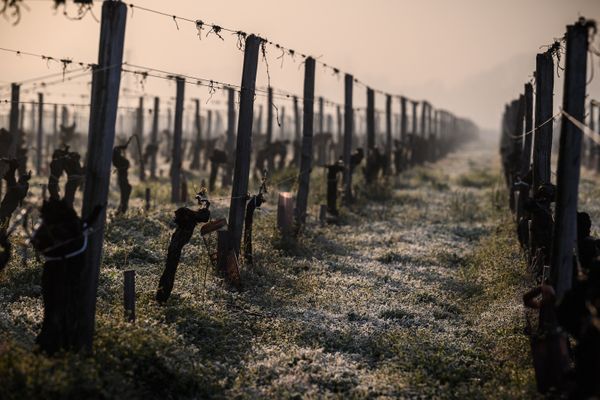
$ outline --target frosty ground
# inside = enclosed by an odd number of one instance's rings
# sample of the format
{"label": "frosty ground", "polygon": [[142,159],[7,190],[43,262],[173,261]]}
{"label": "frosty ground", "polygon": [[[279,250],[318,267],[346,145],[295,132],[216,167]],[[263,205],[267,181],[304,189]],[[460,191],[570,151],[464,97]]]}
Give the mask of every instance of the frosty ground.
{"label": "frosty ground", "polygon": [[[158,306],[153,298],[170,234],[173,206],[160,201],[168,195],[165,183],[154,183],[158,206],[146,214],[137,198],[126,217],[111,216],[106,235],[107,243],[100,281],[95,354],[88,358],[67,354],[51,360],[35,352],[33,342],[41,324],[40,264],[31,259],[25,267],[16,256],[0,279],[0,358],[0,398],[22,398],[26,396],[109,398],[215,398],[316,397],[365,398],[373,397],[502,398],[536,397],[520,296],[531,283],[516,241],[493,145],[475,143],[437,163],[416,168],[368,190],[357,180],[357,204],[342,213],[340,224],[322,226],[312,217],[298,242],[283,240],[275,229],[274,194],[262,213],[255,215],[255,266],[242,268],[243,291],[231,291],[209,270],[205,279],[206,253],[198,232],[183,254],[172,298],[166,306]],[[123,322],[122,297],[122,270],[137,270],[137,323]],[[323,173],[316,170],[311,183],[311,199],[315,205],[323,201]],[[217,201],[212,216],[225,216],[227,203]],[[143,187],[137,186],[133,195],[141,198]]]}

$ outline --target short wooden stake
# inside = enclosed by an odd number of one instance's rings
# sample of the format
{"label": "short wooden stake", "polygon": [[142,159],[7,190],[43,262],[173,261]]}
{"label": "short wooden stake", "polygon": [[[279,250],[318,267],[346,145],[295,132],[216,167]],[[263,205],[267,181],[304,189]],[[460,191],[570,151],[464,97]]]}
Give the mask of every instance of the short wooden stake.
{"label": "short wooden stake", "polygon": [[288,192],[281,192],[278,197],[277,220],[277,224],[278,228],[284,236],[292,232],[293,228],[294,217],[293,210],[293,198],[292,193]]}
{"label": "short wooden stake", "polygon": [[145,190],[145,209],[146,211],[150,210],[151,204],[151,189],[148,187],[146,187]]}
{"label": "short wooden stake", "polygon": [[128,322],[135,322],[136,317],[135,312],[135,304],[136,300],[135,295],[135,270],[128,270],[124,272],[124,303],[125,317]]}

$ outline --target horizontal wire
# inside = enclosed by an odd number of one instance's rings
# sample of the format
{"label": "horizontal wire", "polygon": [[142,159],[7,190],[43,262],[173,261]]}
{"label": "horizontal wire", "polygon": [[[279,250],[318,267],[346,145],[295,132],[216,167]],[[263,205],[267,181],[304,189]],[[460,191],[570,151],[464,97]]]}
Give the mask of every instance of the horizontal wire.
{"label": "horizontal wire", "polygon": [[[211,32],[216,34],[219,38],[224,39],[218,32],[225,31],[245,38],[248,34],[243,31],[224,27],[220,25],[205,22],[199,19],[194,19],[183,17],[173,14],[144,7],[131,3],[123,2],[133,10],[134,8],[151,13],[167,17],[175,21],[177,29],[180,30],[176,20],[180,20],[194,24],[198,30],[199,37],[202,31],[206,26],[212,29],[205,35],[208,36]],[[320,60],[320,57],[311,56],[267,39],[259,35],[255,35],[264,42],[283,52],[281,56],[286,53],[294,59],[295,55],[298,55],[305,59],[310,57],[314,59],[316,64],[318,64],[322,67],[330,70],[337,76],[344,74],[352,75],[337,67],[331,65]],[[373,89],[375,93],[400,99],[404,98],[408,99],[408,97],[391,93],[378,89]],[[366,88],[373,88],[354,76],[353,81],[357,84]],[[241,48],[238,43],[238,47]]]}

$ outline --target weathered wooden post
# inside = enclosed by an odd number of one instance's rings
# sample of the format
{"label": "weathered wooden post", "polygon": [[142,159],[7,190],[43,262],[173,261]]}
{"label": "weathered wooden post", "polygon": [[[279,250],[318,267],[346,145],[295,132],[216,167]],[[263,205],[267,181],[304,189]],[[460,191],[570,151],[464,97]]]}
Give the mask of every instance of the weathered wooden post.
{"label": "weathered wooden post", "polygon": [[[590,138],[589,143],[590,141],[590,154],[588,162],[588,168],[595,169],[596,165],[596,159],[598,155],[598,146],[595,141]],[[590,100],[589,119],[589,126],[592,131],[595,131],[595,104],[594,100]]]}
{"label": "weathered wooden post", "polygon": [[[144,150],[144,116],[145,118],[144,109],[144,99],[142,95],[139,99],[139,104],[136,117],[136,131],[138,138],[139,151],[137,153],[139,156]],[[138,158],[139,176],[140,181],[145,181],[145,167],[143,157],[135,157]]]}
{"label": "weathered wooden post", "polygon": [[128,322],[135,322],[136,317],[135,312],[135,270],[128,270],[124,272],[124,305],[125,317]]}
{"label": "weathered wooden post", "polygon": [[158,150],[158,132],[160,101],[159,97],[155,97],[154,99],[153,120],[151,136],[151,142],[153,146],[153,150],[151,154],[150,167],[151,178],[156,179],[157,158]]}
{"label": "weathered wooden post", "polygon": [[375,142],[375,121],[374,98],[374,90],[368,87],[367,92],[367,151],[365,175],[365,181],[367,185],[373,183],[374,156]]}
{"label": "weathered wooden post", "polygon": [[407,136],[408,132],[407,102],[407,97],[402,96],[400,100],[400,134],[401,154],[402,160],[401,158],[400,165],[402,170],[406,169],[406,164],[408,160],[408,150],[410,149],[408,140]]}
{"label": "weathered wooden post", "polygon": [[[9,128],[12,138],[11,144],[8,153],[9,157],[14,158],[16,154],[17,146],[19,139],[19,118],[20,112],[19,108],[20,94],[20,85],[15,83],[11,84],[11,102],[10,111]],[[4,166],[0,166],[0,168],[4,174]]]}
{"label": "weathered wooden post", "polygon": [[522,178],[520,165],[522,159],[524,138],[523,137],[524,130],[525,104],[525,99],[524,94],[521,94],[515,105],[516,109],[513,134],[515,137],[513,142],[512,159],[513,168],[512,173],[512,182],[515,182],[517,177]]}
{"label": "weathered wooden post", "polygon": [[146,211],[150,210],[151,206],[151,189],[148,187],[146,187],[145,190],[145,209]]}
{"label": "weathered wooden post", "polygon": [[44,95],[40,92],[38,95],[38,119],[36,147],[36,175],[40,176],[42,167],[43,155],[43,113],[44,105],[43,107],[44,99]]}
{"label": "weathered wooden post", "polygon": [[94,233],[88,236],[88,245],[84,255],[85,260],[81,273],[81,294],[76,303],[77,323],[73,346],[75,348],[90,351],[92,347],[95,320],[96,298],[99,272],[101,263],[107,200],[110,177],[111,158],[114,142],[115,128],[119,91],[127,10],[126,3],[109,1],[102,4],[102,12],[98,66],[93,72],[88,145],[82,213],[84,221],[89,218],[97,207],[103,207],[100,215],[90,227]]}
{"label": "weathered wooden post", "polygon": [[337,127],[336,154],[336,158],[343,157],[343,127],[341,107],[338,104],[336,108],[337,118]]}
{"label": "weathered wooden post", "polygon": [[181,182],[182,154],[181,155],[182,139],[183,104],[184,96],[185,79],[182,77],[176,77],[176,93],[175,116],[175,121],[173,137],[173,144],[170,175],[171,179],[171,202],[176,203],[180,202],[180,198],[181,190],[180,186]]}
{"label": "weathered wooden post", "polygon": [[296,167],[300,167],[301,151],[301,124],[299,112],[298,101],[297,95],[293,97],[294,119],[294,159],[296,163]]}
{"label": "weathered wooden post", "polygon": [[272,144],[273,138],[273,106],[274,108],[273,99],[273,89],[269,85],[267,96],[267,133],[266,131],[267,160],[268,168],[271,173],[274,171],[274,157]]}
{"label": "weathered wooden post", "polygon": [[[321,95],[318,99],[319,114],[318,119],[319,123],[318,128],[318,134],[321,139],[321,141],[325,132],[324,129],[324,103],[323,98]],[[318,147],[317,150],[318,157],[317,164],[321,166],[326,164],[326,148],[324,140]]]}
{"label": "weathered wooden post", "polygon": [[229,213],[228,227],[230,234],[230,248],[239,256],[242,235],[250,169],[251,145],[253,121],[253,112],[257,69],[259,49],[263,39],[254,35],[250,35],[246,38],[244,50],[244,60],[242,76],[238,122],[236,153],[234,169],[234,178]]}
{"label": "weathered wooden post", "polygon": [[235,149],[235,107],[234,103],[235,99],[235,91],[232,87],[227,89],[228,97],[228,106],[227,129],[226,151],[228,156],[226,165],[225,166],[225,172],[223,180],[223,187],[229,187],[231,183],[234,163],[233,156]]}
{"label": "weathered wooden post", "polygon": [[280,129],[280,133],[279,140],[284,140],[286,139],[285,124],[286,117],[285,112],[285,106],[281,106],[280,119],[279,117]]}
{"label": "weathered wooden post", "polygon": [[[0,148],[0,157],[14,158],[16,154],[17,144],[17,138],[19,130],[19,96],[20,88],[18,84],[13,83],[11,86],[11,101],[9,119],[9,132],[11,136],[11,141],[8,148]],[[8,168],[8,163],[0,162],[0,177],[4,175]],[[0,182],[0,196],[2,191],[2,182]]]}
{"label": "weathered wooden post", "polygon": [[352,141],[354,120],[353,111],[353,76],[349,74],[345,74],[345,79],[344,94],[345,98],[344,113],[344,139],[343,148],[344,176],[344,195],[343,199],[345,204],[348,205],[352,203],[352,184],[351,161]]}
{"label": "weathered wooden post", "polygon": [[418,101],[412,100],[412,112],[411,116],[412,120],[412,137],[413,141],[411,145],[411,159],[410,161],[413,166],[419,162],[419,158],[418,154],[420,154],[419,141],[417,136],[418,130],[418,115],[417,113]]}
{"label": "weathered wooden post", "polygon": [[25,109],[25,105],[23,104],[22,103],[20,107],[19,118],[19,125],[18,125],[20,130],[24,130],[24,125]]}
{"label": "weathered wooden post", "polygon": [[199,170],[200,168],[201,143],[202,143],[201,127],[200,108],[200,99],[194,99],[195,110],[194,115],[194,123],[195,137],[193,142],[192,155],[192,160],[190,164],[190,170]]}
{"label": "weathered wooden post", "polygon": [[[526,134],[524,138],[521,162],[521,170],[520,174],[522,179],[526,176],[531,166],[531,155],[533,138],[533,134],[532,130],[533,126],[533,88],[531,83],[526,83],[524,88],[525,114],[525,132]],[[519,195],[523,198],[528,194],[522,193]]]}
{"label": "weathered wooden post", "polygon": [[389,176],[391,172],[392,156],[392,113],[391,109],[392,97],[388,94],[386,97],[386,116],[385,114],[386,122],[386,140],[385,159],[386,157],[385,174]]}
{"label": "weathered wooden post", "polygon": [[[58,147],[59,141],[58,117],[58,105],[54,103],[53,110],[53,137],[52,144],[53,148],[54,148]],[[47,157],[51,157],[51,151],[47,156]]]}
{"label": "weathered wooden post", "polygon": [[[596,146],[596,156],[595,165],[594,167],[596,171],[600,173],[600,144]],[[598,119],[596,120],[597,124],[596,123],[596,128],[600,128],[600,103],[596,102],[596,106],[598,109]]]}
{"label": "weathered wooden post", "polygon": [[69,112],[67,107],[66,106],[62,106],[61,109],[61,125],[66,126],[68,125],[69,117]]}
{"label": "weathered wooden post", "polygon": [[212,137],[213,127],[212,121],[213,111],[209,109],[208,111],[207,109],[206,130],[206,142],[210,141]]}
{"label": "weathered wooden post", "polygon": [[288,192],[280,192],[278,197],[277,216],[277,226],[283,236],[288,236],[293,230],[294,215],[293,217],[293,198],[292,193]]}
{"label": "weathered wooden post", "polygon": [[309,190],[310,174],[312,167],[313,150],[312,146],[314,113],[314,99],[315,77],[315,60],[311,57],[307,57],[305,63],[304,88],[303,95],[304,99],[303,116],[303,136],[300,168],[298,177],[299,185],[297,194],[295,218],[298,231],[305,222]]}
{"label": "weathered wooden post", "polygon": [[557,173],[557,192],[551,261],[551,275],[558,300],[571,288],[573,273],[573,251],[576,241],[576,220],[578,189],[580,173],[581,145],[582,131],[568,119],[572,118],[583,123],[585,111],[586,71],[588,44],[588,29],[585,22],[567,26],[566,41],[566,59],[564,81],[563,104],[563,111],[569,118],[564,117],[561,125],[560,142]]}
{"label": "weathered wooden post", "polygon": [[[30,122],[30,130],[32,137],[35,133],[36,129],[36,103],[35,101],[31,101],[31,110],[29,115],[31,119]],[[25,142],[26,135],[25,135],[23,131],[23,136],[21,140]]]}

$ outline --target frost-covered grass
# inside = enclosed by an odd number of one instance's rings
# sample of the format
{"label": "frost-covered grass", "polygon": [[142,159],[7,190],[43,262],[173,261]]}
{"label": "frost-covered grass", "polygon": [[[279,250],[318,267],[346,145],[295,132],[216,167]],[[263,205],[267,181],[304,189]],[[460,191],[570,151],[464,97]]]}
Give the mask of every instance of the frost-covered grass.
{"label": "frost-covered grass", "polygon": [[[139,198],[125,217],[110,216],[98,297],[98,320],[95,350],[90,358],[67,354],[50,359],[36,352],[33,343],[41,323],[40,264],[32,259],[23,267],[18,253],[0,279],[0,398],[282,398],[297,397],[370,398],[374,397],[471,398],[528,398],[534,395],[533,377],[519,299],[528,279],[496,177],[484,185],[464,185],[467,176],[487,168],[497,175],[497,164],[488,165],[492,151],[471,148],[433,165],[416,168],[369,192],[357,176],[358,201],[351,210],[343,209],[341,225],[320,227],[315,218],[325,190],[322,170],[313,172],[311,211],[307,229],[296,244],[283,240],[274,228],[276,195],[272,194],[264,210],[255,216],[255,266],[242,268],[243,291],[231,291],[206,267],[207,255],[197,231],[183,254],[172,297],[164,308],[153,300],[171,230],[172,206],[164,203],[168,196],[168,185],[154,184],[159,206],[146,213]],[[123,269],[137,270],[137,323],[124,323],[122,305]],[[226,202],[215,201],[213,216],[226,216]],[[281,181],[294,173],[287,171],[272,179]],[[291,182],[283,190],[295,190]]]}

